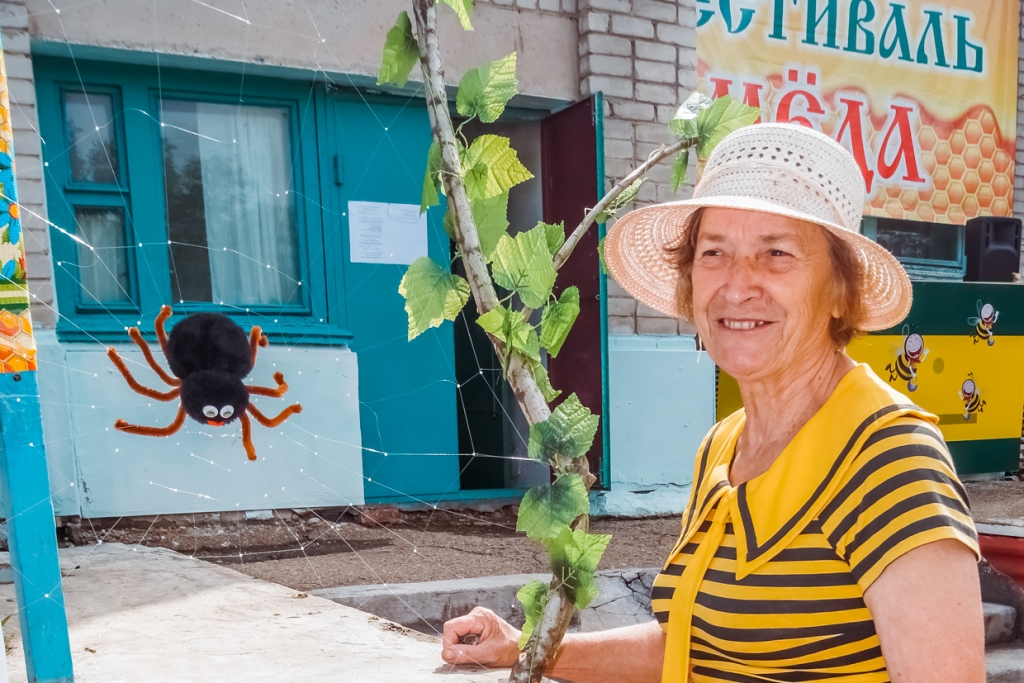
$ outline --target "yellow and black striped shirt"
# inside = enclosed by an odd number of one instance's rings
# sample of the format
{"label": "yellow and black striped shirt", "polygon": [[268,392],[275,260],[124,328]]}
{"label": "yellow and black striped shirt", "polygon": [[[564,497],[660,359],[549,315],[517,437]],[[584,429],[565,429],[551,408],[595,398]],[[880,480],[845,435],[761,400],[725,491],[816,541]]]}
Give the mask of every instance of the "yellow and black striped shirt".
{"label": "yellow and black striped shirt", "polygon": [[[729,486],[728,467],[743,421],[742,411],[718,424],[701,447],[691,500],[683,518],[683,533],[652,590],[652,608],[671,639],[689,638],[689,661],[671,662],[673,648],[668,648],[665,667],[686,666],[694,683],[727,682],[733,683],[819,681],[843,683],[886,683],[889,679],[874,625],[863,595],[889,563],[912,549],[939,539],[957,539],[977,552],[977,539],[966,498],[935,420],[879,381],[865,365],[848,373],[830,399],[766,473],[738,487]],[[707,538],[715,518],[724,525],[713,553],[697,560],[706,564],[693,595],[689,630],[676,624],[674,637],[671,620],[688,616],[674,597],[683,573]],[[688,680],[682,672],[674,673],[673,680]],[[851,400],[861,408],[850,411]]]}

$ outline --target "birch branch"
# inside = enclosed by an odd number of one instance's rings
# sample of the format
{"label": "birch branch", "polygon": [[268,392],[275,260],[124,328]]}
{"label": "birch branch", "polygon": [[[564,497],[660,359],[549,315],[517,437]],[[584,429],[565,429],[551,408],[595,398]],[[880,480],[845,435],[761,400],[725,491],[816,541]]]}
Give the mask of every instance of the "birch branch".
{"label": "birch branch", "polygon": [[666,158],[694,144],[697,140],[691,139],[683,139],[667,147],[663,146],[651,154],[645,162],[616,184],[593,208],[589,210],[582,221],[573,231],[553,259],[553,265],[556,271],[562,267],[569,257],[574,249],[601,212],[608,208],[619,195],[634,182],[645,175],[650,169]]}
{"label": "birch branch", "polygon": [[[447,96],[441,74],[441,66],[436,24],[436,10],[434,0],[413,0],[413,6],[427,108],[434,139],[440,144],[442,160],[442,179],[448,199],[454,210],[456,240],[478,312],[483,314],[497,307],[499,303],[483,254],[463,178],[457,142],[449,113]],[[530,368],[518,354],[511,353],[508,371],[508,380],[520,406],[531,424],[544,421],[550,416],[550,410]],[[506,357],[505,344],[489,334],[491,341],[499,357]]]}

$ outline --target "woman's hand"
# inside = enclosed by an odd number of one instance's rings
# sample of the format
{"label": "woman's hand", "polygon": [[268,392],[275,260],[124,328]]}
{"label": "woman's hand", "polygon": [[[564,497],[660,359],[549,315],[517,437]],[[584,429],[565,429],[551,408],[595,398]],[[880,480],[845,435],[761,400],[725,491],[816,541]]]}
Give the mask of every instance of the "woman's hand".
{"label": "woman's hand", "polygon": [[[444,625],[442,659],[447,663],[453,665],[480,665],[499,668],[510,667],[515,663],[519,653],[518,642],[521,633],[489,609],[477,606],[467,615],[447,621]],[[472,634],[477,636],[475,644],[460,644],[460,637]]]}

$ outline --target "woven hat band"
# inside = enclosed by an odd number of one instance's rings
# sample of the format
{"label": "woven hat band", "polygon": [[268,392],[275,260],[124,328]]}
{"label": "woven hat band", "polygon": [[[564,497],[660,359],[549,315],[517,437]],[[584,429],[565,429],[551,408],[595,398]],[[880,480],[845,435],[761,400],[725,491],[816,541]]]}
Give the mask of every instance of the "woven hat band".
{"label": "woven hat band", "polygon": [[860,220],[853,225],[847,224],[848,218],[844,209],[829,192],[823,191],[821,185],[812,181],[806,172],[801,172],[787,161],[757,160],[721,164],[706,169],[694,192],[694,200],[735,196],[738,187],[742,185],[744,197],[764,200],[786,207],[792,211],[812,217],[818,222],[827,223],[836,227],[860,233]]}

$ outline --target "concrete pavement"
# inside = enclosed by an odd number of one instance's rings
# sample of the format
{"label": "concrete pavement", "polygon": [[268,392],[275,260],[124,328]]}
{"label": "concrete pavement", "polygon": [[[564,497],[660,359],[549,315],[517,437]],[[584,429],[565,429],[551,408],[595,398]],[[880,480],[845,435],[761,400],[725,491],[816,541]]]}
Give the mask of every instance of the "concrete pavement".
{"label": "concrete pavement", "polygon": [[[325,681],[432,683],[488,683],[507,679],[507,671],[449,671],[440,660],[440,641],[348,607],[167,550],[115,544],[62,549],[61,557],[76,683],[179,683],[183,681],[321,683]],[[14,652],[8,656],[11,683],[25,683],[26,677],[19,635],[13,638]],[[14,586],[0,585],[0,617],[15,613]],[[3,627],[7,637],[18,628],[16,616]]]}

